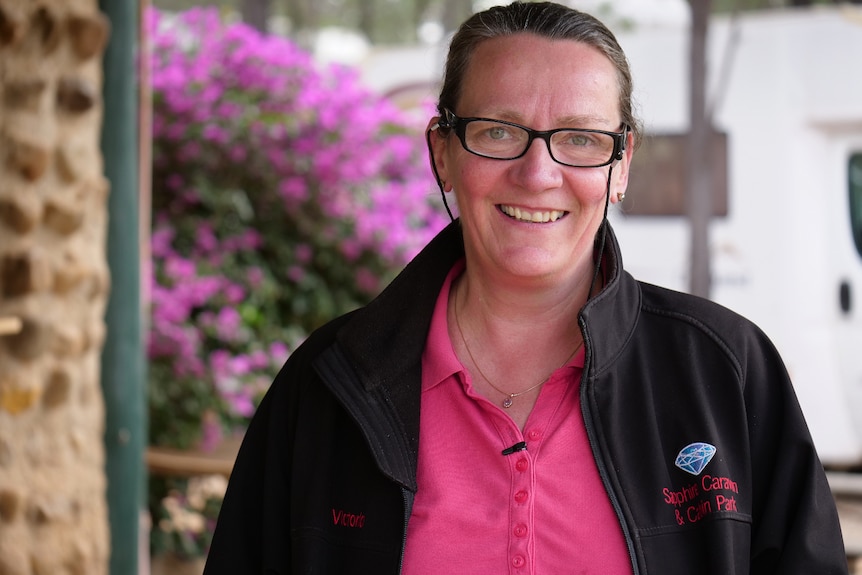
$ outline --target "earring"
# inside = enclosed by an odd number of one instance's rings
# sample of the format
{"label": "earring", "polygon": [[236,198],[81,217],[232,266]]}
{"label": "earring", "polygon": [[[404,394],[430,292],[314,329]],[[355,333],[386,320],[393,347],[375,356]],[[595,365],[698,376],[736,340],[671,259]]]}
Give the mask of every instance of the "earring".
{"label": "earring", "polygon": [[623,202],[625,198],[625,193],[623,192],[618,192],[617,195],[617,199],[619,203]]}

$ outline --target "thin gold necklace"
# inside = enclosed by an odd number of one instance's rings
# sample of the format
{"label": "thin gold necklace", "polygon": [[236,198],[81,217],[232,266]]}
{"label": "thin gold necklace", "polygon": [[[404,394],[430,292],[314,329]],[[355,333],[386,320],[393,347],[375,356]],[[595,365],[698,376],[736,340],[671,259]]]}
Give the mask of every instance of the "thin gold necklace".
{"label": "thin gold necklace", "polygon": [[525,394],[541,386],[549,380],[554,371],[567,364],[583,345],[583,340],[577,345],[573,351],[559,367],[554,370],[538,383],[530,387],[519,392],[511,393],[505,391],[499,388],[491,382],[487,375],[485,375],[472,353],[470,349],[461,327],[458,310],[458,299],[456,295],[454,312],[458,331],[469,357],[479,373],[483,378],[493,389],[506,396],[501,405],[507,409],[511,407],[515,398]]}

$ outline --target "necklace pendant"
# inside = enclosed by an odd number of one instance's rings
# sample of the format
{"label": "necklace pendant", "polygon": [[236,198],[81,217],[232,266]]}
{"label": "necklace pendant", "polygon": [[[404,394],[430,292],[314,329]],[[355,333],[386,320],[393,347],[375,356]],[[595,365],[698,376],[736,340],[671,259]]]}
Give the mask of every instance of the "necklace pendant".
{"label": "necklace pendant", "polygon": [[513,405],[513,401],[511,396],[509,396],[502,402],[502,406],[505,408],[509,408]]}

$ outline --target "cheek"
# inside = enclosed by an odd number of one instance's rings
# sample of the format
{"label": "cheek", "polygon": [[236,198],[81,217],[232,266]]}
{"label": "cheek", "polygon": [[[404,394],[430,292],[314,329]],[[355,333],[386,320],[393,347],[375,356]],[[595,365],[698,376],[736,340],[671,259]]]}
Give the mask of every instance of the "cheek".
{"label": "cheek", "polygon": [[[517,166],[512,163],[479,158],[469,153],[450,150],[445,157],[447,191],[454,190],[457,203],[462,206],[473,200],[478,200],[494,194],[504,188],[509,187],[518,189],[531,187],[531,183],[518,175]],[[607,195],[608,167],[600,168],[563,168],[565,177],[555,185],[562,184],[574,196],[584,209],[591,207],[603,207]],[[615,171],[612,175],[612,193],[620,176]]]}
{"label": "cheek", "polygon": [[592,170],[592,172],[582,172],[568,180],[570,186],[575,192],[582,203],[589,205],[603,205],[607,194],[607,181],[608,173],[606,168],[592,168],[588,169],[584,168],[579,170]]}
{"label": "cheek", "polygon": [[467,157],[460,155],[455,157],[448,157],[448,162],[450,182],[457,195],[470,196],[477,196],[484,195],[484,190],[496,182],[498,186],[503,175],[505,166],[500,165],[496,162],[491,162],[471,155]]}

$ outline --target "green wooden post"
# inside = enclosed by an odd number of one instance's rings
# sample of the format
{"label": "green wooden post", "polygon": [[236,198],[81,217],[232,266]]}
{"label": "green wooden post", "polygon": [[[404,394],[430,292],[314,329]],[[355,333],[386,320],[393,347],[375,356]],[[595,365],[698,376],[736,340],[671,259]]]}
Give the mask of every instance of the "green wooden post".
{"label": "green wooden post", "polygon": [[138,164],[138,114],[136,48],[138,41],[138,2],[129,0],[99,0],[99,7],[111,22],[111,36],[104,55],[104,114],[101,143],[106,175],[111,184],[108,211],[107,257],[111,275],[111,292],[106,311],[107,334],[102,359],[102,383],[106,413],[105,431],[107,490],[111,543],[110,575],[135,575],[138,571],[139,553],[140,517],[144,504],[146,478],[143,453],[146,442],[144,363],[140,279]]}

